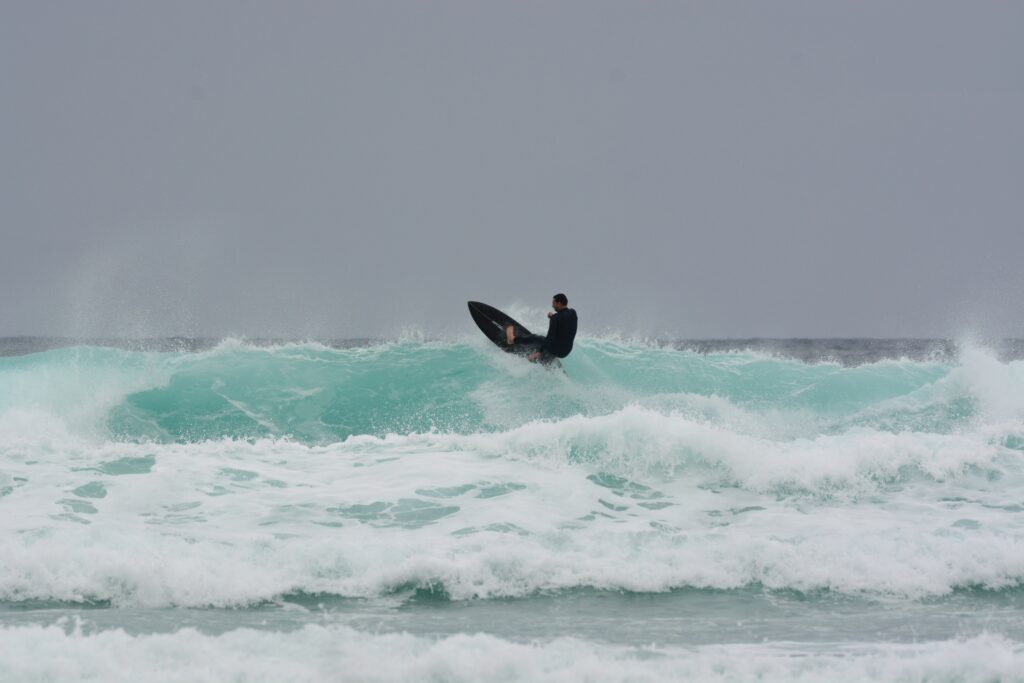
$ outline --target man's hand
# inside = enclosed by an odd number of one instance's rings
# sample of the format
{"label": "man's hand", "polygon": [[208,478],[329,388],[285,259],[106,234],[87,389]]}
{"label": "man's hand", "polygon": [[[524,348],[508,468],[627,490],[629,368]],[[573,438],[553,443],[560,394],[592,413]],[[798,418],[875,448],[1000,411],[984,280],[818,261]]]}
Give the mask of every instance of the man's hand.
{"label": "man's hand", "polygon": [[541,351],[537,351],[528,356],[527,360],[531,362],[532,362],[536,361],[541,355]]}
{"label": "man's hand", "polygon": [[554,313],[549,311],[548,313],[547,311],[547,317],[550,319],[554,314]]}

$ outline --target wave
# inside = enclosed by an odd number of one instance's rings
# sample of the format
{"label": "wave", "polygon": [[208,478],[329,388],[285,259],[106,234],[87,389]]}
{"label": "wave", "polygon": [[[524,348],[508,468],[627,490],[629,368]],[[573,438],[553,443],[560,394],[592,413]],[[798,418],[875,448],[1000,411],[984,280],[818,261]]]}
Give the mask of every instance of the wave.
{"label": "wave", "polygon": [[482,343],[387,343],[341,350],[311,343],[260,347],[229,340],[204,353],[142,352],[96,347],[63,348],[25,356],[0,358],[0,430],[17,420],[47,419],[72,432],[94,438],[184,443],[227,438],[290,438],[306,444],[334,443],[352,436],[433,432],[461,434],[502,431],[537,420],[608,414],[631,405],[708,420],[726,428],[776,437],[808,437],[862,427],[886,430],[950,433],[984,422],[1019,420],[1024,414],[1024,361],[1001,362],[984,349],[964,349],[957,364],[893,359],[848,368],[834,363],[806,363],[749,352],[710,354],[602,340],[583,340],[565,363],[565,373],[545,372]]}
{"label": "wave", "polygon": [[0,359],[0,505],[13,513],[0,516],[0,600],[89,601],[151,606],[244,606],[301,593],[377,598],[428,589],[452,599],[516,597],[583,588],[644,592],[760,587],[920,599],[974,586],[998,592],[1024,582],[1024,362],[999,360],[983,348],[965,348],[955,364],[903,359],[858,365],[810,364],[751,352],[703,353],[607,340],[584,340],[558,373],[532,366],[482,343],[399,342],[344,349],[304,343],[260,347],[229,341],[202,352],[146,352],[94,347],[67,348]]}

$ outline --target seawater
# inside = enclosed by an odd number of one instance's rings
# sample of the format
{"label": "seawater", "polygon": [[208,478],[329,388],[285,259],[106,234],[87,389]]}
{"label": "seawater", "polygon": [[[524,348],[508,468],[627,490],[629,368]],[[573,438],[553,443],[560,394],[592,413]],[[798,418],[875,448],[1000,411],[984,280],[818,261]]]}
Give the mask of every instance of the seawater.
{"label": "seawater", "polygon": [[556,681],[775,680],[1024,681],[1024,355],[1019,341],[995,345],[872,340],[660,343],[584,338],[559,371],[539,368],[474,339],[343,344],[175,340],[139,344],[0,339],[0,681],[129,681]]}

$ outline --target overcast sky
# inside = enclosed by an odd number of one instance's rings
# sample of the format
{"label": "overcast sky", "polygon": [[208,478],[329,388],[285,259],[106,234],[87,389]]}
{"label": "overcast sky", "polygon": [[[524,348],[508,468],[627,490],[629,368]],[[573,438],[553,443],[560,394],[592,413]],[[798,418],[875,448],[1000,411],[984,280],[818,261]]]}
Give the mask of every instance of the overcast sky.
{"label": "overcast sky", "polygon": [[779,2],[434,2],[0,1],[0,335],[259,335],[341,337],[392,335],[407,329],[456,334],[473,330],[464,301],[536,307],[535,327],[554,292],[566,291],[587,335],[610,331],[694,338],[732,336],[945,336],[972,333],[1024,336],[1024,3],[975,1]]}

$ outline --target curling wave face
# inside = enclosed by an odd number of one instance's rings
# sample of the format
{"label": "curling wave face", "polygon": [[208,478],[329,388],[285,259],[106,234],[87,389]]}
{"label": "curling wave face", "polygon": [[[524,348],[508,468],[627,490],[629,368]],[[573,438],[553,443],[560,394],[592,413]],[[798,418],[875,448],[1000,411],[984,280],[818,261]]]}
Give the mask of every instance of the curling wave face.
{"label": "curling wave face", "polygon": [[583,339],[560,372],[539,369],[481,343],[388,343],[342,350],[309,343],[261,347],[230,341],[203,352],[160,353],[82,346],[0,359],[0,558],[0,602],[107,602],[120,606],[248,606],[308,593],[367,599],[429,591],[450,600],[503,598],[590,588],[643,593],[690,589],[718,590],[748,587],[912,599],[946,595],[959,589],[1014,590],[1024,575],[1024,361],[1001,361],[983,348],[964,348],[954,362],[889,359],[849,367],[835,362],[808,363],[754,352],[702,353],[619,341]]}

